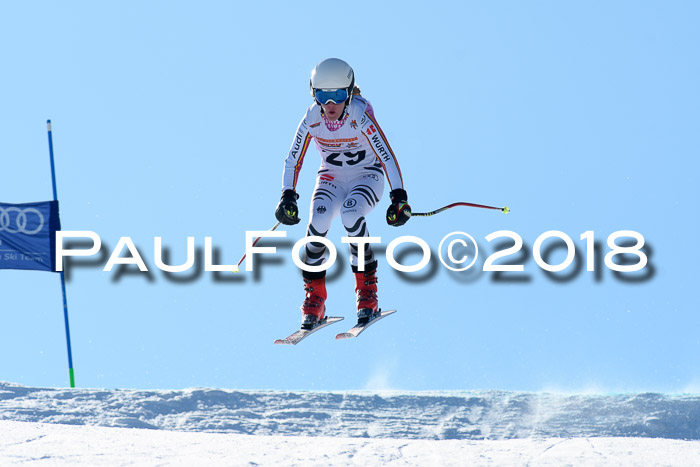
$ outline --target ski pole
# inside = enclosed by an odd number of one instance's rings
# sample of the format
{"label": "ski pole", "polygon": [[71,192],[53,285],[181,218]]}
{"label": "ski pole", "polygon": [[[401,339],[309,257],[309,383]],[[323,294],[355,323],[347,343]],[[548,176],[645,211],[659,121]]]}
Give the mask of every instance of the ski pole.
{"label": "ski pole", "polygon": [[503,207],[497,207],[485,205],[471,203],[461,202],[456,202],[438,209],[430,212],[420,213],[413,212],[410,216],[413,217],[426,217],[434,215],[454,207],[460,206],[480,208],[498,210],[504,213],[511,212],[507,206]]}
{"label": "ski pole", "polygon": [[[239,268],[243,261],[245,260],[247,253],[244,253],[244,254],[236,266],[236,269],[232,272],[236,273],[239,272]],[[267,231],[273,231],[277,229],[281,224],[280,222],[277,222],[272,228]],[[262,237],[257,237],[252,244],[251,247],[254,247]]]}

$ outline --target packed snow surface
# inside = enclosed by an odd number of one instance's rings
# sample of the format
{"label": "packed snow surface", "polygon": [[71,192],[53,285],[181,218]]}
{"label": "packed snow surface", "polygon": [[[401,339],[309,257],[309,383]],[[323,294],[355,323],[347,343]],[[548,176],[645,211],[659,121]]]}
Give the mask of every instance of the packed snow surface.
{"label": "packed snow surface", "polygon": [[142,463],[189,464],[196,462],[231,465],[468,465],[524,465],[601,464],[634,465],[700,465],[700,395],[627,394],[609,395],[579,395],[490,391],[438,392],[301,392],[201,389],[151,391],[31,388],[9,383],[0,383],[0,464],[51,461],[55,463],[114,464]]}

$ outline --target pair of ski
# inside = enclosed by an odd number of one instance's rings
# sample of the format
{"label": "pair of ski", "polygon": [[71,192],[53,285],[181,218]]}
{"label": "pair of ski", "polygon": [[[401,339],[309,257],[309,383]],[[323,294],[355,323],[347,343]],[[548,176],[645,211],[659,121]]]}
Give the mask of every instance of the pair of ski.
{"label": "pair of ski", "polygon": [[[295,345],[310,335],[323,328],[330,325],[343,320],[343,317],[325,317],[322,321],[318,323],[311,329],[300,329],[284,339],[275,340],[275,344]],[[396,312],[398,310],[390,310],[384,311],[380,310],[370,317],[368,321],[364,322],[359,322],[352,328],[346,332],[340,333],[336,335],[336,340],[358,337],[362,332],[378,321]]]}

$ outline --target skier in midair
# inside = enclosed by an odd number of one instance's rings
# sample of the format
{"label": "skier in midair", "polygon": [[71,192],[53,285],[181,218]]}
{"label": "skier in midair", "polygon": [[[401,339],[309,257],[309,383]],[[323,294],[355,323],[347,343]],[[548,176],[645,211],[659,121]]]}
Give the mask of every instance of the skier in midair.
{"label": "skier in midair", "polygon": [[[411,214],[400,169],[395,156],[375,118],[372,106],[361,94],[355,83],[354,71],[345,61],[335,58],[330,58],[319,62],[311,73],[310,88],[315,102],[307,110],[297,129],[295,137],[284,164],[282,196],[274,214],[278,221],[286,225],[299,224],[296,187],[299,173],[310,142],[313,140],[321,156],[321,166],[318,172],[310,208],[310,217],[306,235],[325,237],[333,219],[339,215],[349,237],[369,237],[365,217],[379,202],[384,190],[384,173],[389,181],[391,202],[386,214],[387,223],[392,226],[401,226],[409,220]],[[378,309],[376,268],[378,264],[368,243],[364,247],[364,262],[360,264],[358,245],[350,243],[351,266],[355,277],[355,289],[357,297],[358,321],[368,320]],[[305,297],[302,307],[302,328],[311,329],[324,318],[327,294],[325,284],[325,271],[315,272],[303,271]],[[318,267],[325,261],[326,247],[321,242],[311,242],[306,244],[304,264]]]}

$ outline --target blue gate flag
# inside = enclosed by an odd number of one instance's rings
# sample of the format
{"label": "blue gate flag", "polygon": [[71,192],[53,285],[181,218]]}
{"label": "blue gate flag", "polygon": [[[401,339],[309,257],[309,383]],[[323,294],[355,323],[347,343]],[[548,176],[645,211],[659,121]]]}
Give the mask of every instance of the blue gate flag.
{"label": "blue gate flag", "polygon": [[0,203],[0,269],[16,269],[50,271],[56,272],[55,255],[55,232],[60,229],[60,225],[58,201],[47,201],[43,202],[16,204]]}

